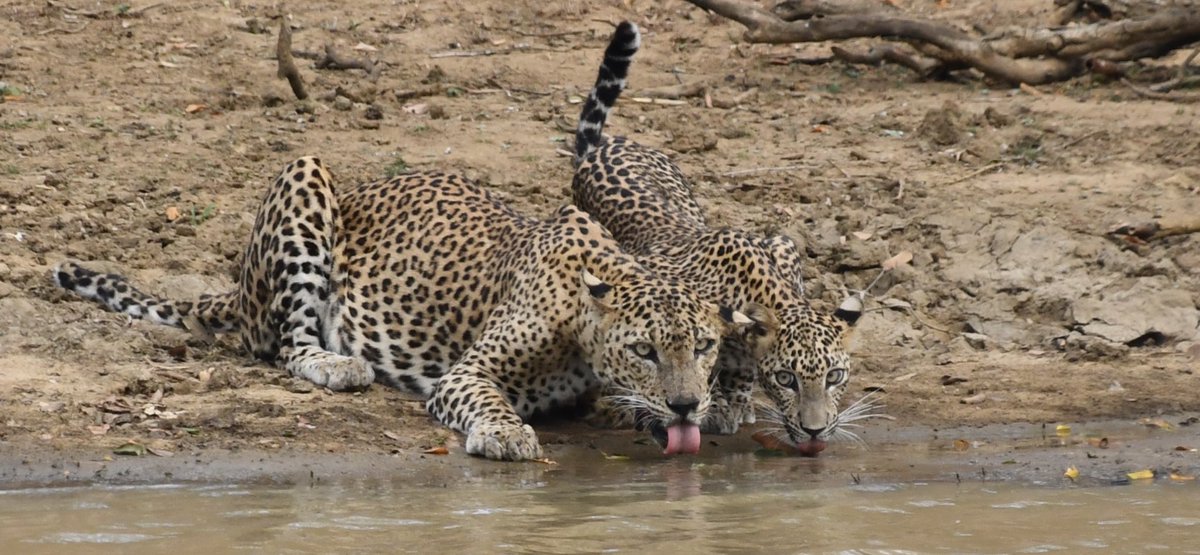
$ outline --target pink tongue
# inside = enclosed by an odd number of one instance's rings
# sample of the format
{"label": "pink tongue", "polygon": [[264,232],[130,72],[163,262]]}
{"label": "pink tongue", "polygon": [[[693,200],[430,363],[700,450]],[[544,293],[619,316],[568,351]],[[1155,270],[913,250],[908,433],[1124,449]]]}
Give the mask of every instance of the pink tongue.
{"label": "pink tongue", "polygon": [[663,455],[669,455],[681,453],[697,454],[700,449],[701,434],[698,425],[689,423],[680,423],[667,428],[667,445]]}
{"label": "pink tongue", "polygon": [[794,449],[796,454],[807,457],[815,457],[828,446],[824,440],[814,440],[816,439],[798,443]]}

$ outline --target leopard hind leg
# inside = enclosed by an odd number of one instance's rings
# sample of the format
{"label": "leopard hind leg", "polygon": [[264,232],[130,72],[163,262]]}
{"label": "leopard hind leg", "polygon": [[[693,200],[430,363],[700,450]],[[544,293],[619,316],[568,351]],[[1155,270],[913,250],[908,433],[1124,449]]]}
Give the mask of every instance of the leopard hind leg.
{"label": "leopard hind leg", "polygon": [[330,174],[316,157],[304,157],[289,163],[272,184],[257,215],[250,244],[247,248],[240,286],[240,299],[243,307],[242,340],[246,349],[263,359],[273,360],[291,374],[333,390],[351,390],[364,388],[374,381],[374,371],[365,359],[337,354],[338,321],[334,307],[338,299],[336,263],[340,260],[339,230],[340,216]]}

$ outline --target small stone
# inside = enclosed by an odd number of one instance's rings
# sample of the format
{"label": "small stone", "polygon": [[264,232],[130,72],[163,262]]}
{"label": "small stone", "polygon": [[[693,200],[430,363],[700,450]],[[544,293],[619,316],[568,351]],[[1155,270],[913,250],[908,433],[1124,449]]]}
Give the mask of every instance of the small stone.
{"label": "small stone", "polygon": [[978,333],[969,333],[962,333],[961,335],[972,348],[979,350],[985,349],[989,338],[986,335]]}
{"label": "small stone", "polygon": [[383,113],[381,108],[377,105],[371,103],[366,109],[364,113],[364,118],[368,120],[383,120]]}
{"label": "small stone", "polygon": [[353,102],[349,99],[343,96],[338,96],[334,99],[333,106],[335,110],[342,111],[350,111],[353,107]]}

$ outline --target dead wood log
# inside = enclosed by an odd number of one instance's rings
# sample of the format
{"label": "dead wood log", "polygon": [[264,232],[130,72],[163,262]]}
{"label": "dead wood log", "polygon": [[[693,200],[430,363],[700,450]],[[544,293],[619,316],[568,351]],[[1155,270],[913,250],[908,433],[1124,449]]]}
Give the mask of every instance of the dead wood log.
{"label": "dead wood log", "polygon": [[1055,0],[1057,20],[1054,24],[1061,25],[1071,21],[1095,22],[1102,19],[1108,20],[1137,19],[1151,17],[1166,10],[1185,9],[1195,10],[1200,8],[1200,0]]}
{"label": "dead wood log", "polygon": [[903,45],[881,44],[871,47],[867,52],[863,53],[854,52],[837,46],[832,47],[833,54],[838,59],[855,64],[880,66],[885,62],[899,64],[914,71],[924,78],[929,78],[944,67],[942,63],[935,59],[923,56],[915,52],[906,50]]}
{"label": "dead wood log", "polygon": [[1011,30],[993,37],[977,38],[955,27],[939,22],[907,16],[897,11],[822,16],[806,20],[787,22],[772,13],[740,0],[686,0],[692,4],[738,22],[747,28],[744,37],[748,42],[776,44],[867,38],[885,38],[913,43],[923,55],[935,58],[945,64],[965,64],[993,78],[1012,83],[1042,84],[1066,79],[1084,72],[1086,58],[1125,60],[1158,53],[1200,39],[1200,10],[1168,10],[1143,20],[1111,22],[1055,29]]}
{"label": "dead wood log", "polygon": [[292,56],[291,42],[291,29],[286,17],[281,17],[281,24],[277,44],[276,53],[278,65],[278,77],[287,79],[294,94],[299,100],[305,100],[308,96],[298,69]]}

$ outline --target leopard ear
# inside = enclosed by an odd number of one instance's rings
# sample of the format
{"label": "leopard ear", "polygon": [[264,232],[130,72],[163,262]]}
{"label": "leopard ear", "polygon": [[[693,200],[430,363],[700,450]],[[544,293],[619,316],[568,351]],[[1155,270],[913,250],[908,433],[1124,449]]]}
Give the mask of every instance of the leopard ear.
{"label": "leopard ear", "polygon": [[762,353],[767,349],[778,339],[779,323],[778,319],[773,311],[760,304],[751,302],[744,305],[739,313],[749,319],[751,323],[740,328],[738,335],[743,341],[755,353]]}
{"label": "leopard ear", "polygon": [[718,305],[718,313],[725,328],[725,334],[739,335],[751,326],[756,325],[755,321],[745,314],[723,305]]}
{"label": "leopard ear", "polygon": [[848,328],[854,326],[860,318],[864,309],[863,300],[859,295],[851,294],[841,304],[834,312],[834,317],[845,323]]}
{"label": "leopard ear", "polygon": [[592,274],[586,268],[581,271],[581,282],[583,286],[583,294],[586,300],[596,307],[604,311],[611,310],[609,295],[613,287],[599,278]]}

